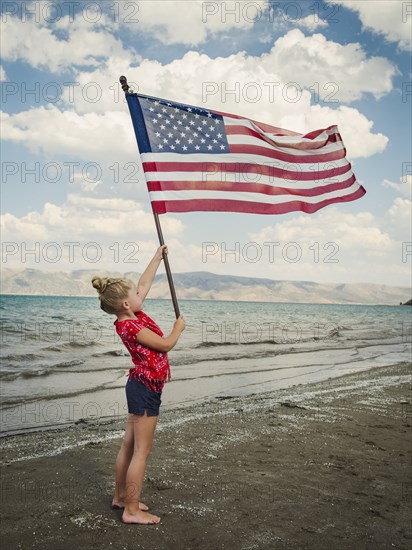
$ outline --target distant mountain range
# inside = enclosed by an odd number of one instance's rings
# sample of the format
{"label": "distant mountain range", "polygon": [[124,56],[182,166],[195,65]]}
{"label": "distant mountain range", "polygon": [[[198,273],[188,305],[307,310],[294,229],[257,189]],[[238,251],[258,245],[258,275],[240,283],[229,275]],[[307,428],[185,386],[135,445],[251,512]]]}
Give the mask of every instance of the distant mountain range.
{"label": "distant mountain range", "polygon": [[[357,304],[371,304],[396,305],[407,302],[411,296],[411,288],[365,283],[319,283],[308,281],[277,280],[226,275],[219,275],[208,272],[173,273],[178,299],[254,301],[275,302]],[[54,272],[31,269],[2,269],[0,292],[4,294],[75,296],[97,296],[91,285],[91,277],[97,273],[93,270],[80,270],[69,272]],[[154,298],[170,298],[170,294],[166,274],[158,274],[155,279],[149,297]],[[99,276],[127,277],[137,281],[141,273],[134,272],[122,273],[98,271]]]}

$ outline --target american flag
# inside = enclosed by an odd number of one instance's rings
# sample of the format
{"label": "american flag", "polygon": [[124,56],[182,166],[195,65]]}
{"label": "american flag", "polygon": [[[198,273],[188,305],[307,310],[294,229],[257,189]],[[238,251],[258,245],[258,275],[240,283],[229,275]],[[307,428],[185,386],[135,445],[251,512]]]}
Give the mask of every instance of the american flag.
{"label": "american flag", "polygon": [[128,92],[126,95],[136,135],[153,211],[159,214],[167,212],[214,211],[266,214],[279,214],[295,211],[312,213],[330,204],[356,200],[367,192],[357,181],[345,156],[346,151],[336,125],[302,135],[239,116]]}

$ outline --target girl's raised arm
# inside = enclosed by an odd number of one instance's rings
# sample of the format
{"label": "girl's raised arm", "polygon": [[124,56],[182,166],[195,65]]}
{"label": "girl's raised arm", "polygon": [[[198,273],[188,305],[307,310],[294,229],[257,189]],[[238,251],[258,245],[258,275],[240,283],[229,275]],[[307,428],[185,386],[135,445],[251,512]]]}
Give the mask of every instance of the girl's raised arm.
{"label": "girl's raised arm", "polygon": [[163,250],[167,255],[167,246],[162,244],[157,250],[154,256],[141,276],[138,282],[137,287],[138,292],[140,297],[143,302],[150,289],[157,270],[159,265],[163,258]]}

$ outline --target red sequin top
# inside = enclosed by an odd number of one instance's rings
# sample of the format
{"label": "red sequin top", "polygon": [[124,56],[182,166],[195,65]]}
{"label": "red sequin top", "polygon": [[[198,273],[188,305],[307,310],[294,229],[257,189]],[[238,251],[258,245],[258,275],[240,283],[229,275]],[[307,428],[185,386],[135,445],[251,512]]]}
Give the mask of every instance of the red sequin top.
{"label": "red sequin top", "polygon": [[115,320],[114,324],[117,332],[131,356],[134,367],[129,369],[129,380],[133,377],[142,382],[149,388],[158,393],[162,392],[165,382],[170,380],[171,376],[169,363],[167,353],[159,352],[138,343],[136,336],[141,329],[146,328],[163,337],[163,333],[156,323],[142,311],[135,312],[136,319],[129,319],[122,321]]}

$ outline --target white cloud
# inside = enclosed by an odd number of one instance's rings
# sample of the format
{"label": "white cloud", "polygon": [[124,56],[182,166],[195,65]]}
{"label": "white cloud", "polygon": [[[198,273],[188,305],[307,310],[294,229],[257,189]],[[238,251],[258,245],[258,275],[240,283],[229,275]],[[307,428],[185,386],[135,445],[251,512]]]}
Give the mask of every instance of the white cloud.
{"label": "white cloud", "polygon": [[308,15],[307,17],[301,18],[296,19],[295,23],[299,26],[304,28],[312,32],[317,29],[327,27],[328,25],[327,21],[323,20],[323,19],[318,17],[317,19],[312,15]]}
{"label": "white cloud", "polygon": [[364,28],[383,35],[388,41],[398,42],[400,48],[404,50],[410,49],[411,45],[411,23],[412,15],[410,2],[406,2],[402,0],[382,0],[376,1],[354,0],[337,0],[337,2],[358,13]]}
{"label": "white cloud", "polygon": [[[88,37],[78,34],[80,30],[92,33],[96,30],[121,29],[140,36],[144,33],[150,38],[154,37],[164,44],[176,44],[199,45],[217,33],[224,33],[234,29],[242,30],[251,28],[257,20],[267,16],[268,6],[267,0],[256,0],[252,2],[243,3],[236,0],[214,0],[208,3],[201,0],[151,0],[143,2],[122,2],[101,4],[97,11],[95,8],[96,2],[89,2],[79,10],[78,2],[74,19],[70,9],[70,15],[62,16],[70,3],[63,4],[63,8],[58,8],[56,3],[43,0],[34,0],[32,7],[27,1],[28,6],[22,5],[21,12],[25,14],[24,19],[9,15],[4,18],[10,32],[15,29],[19,18],[23,26],[20,27],[22,31],[26,30],[29,38],[36,32],[34,28],[46,30],[49,32],[37,32],[36,37],[48,37],[51,45],[55,43],[49,29],[50,25],[62,32],[68,31],[69,36]],[[27,13],[30,9],[35,12],[32,16]],[[36,55],[32,53],[32,59],[37,59]],[[50,10],[50,3],[55,8]]]}
{"label": "white cloud", "polygon": [[387,179],[383,180],[383,186],[393,189],[399,194],[404,197],[396,197],[392,204],[384,216],[384,221],[392,237],[400,242],[410,241],[412,232],[412,175],[406,175],[399,178],[399,184]]}
{"label": "white cloud", "polygon": [[[298,113],[309,108],[311,102],[317,104],[320,98],[330,103],[331,107],[360,98],[367,93],[372,93],[377,98],[392,91],[392,79],[397,73],[396,67],[383,57],[368,57],[358,44],[341,45],[327,39],[320,33],[307,38],[299,29],[294,29],[276,41],[270,52],[255,56],[240,52],[224,57],[212,58],[205,54],[189,51],[183,57],[166,64],[145,58],[138,67],[133,67],[120,58],[113,57],[92,71],[76,71],[77,88],[65,88],[64,99],[79,112],[115,110],[124,110],[123,94],[118,83],[120,72],[127,76],[130,84],[135,83],[135,91],[188,103],[204,103],[211,107],[218,106],[227,111],[231,108],[237,113],[241,107],[241,113],[268,121],[279,114]],[[101,91],[101,96],[96,103],[88,97],[88,87],[94,81]]]}
{"label": "white cloud", "polygon": [[392,90],[392,79],[398,73],[396,68],[388,59],[381,57],[368,57],[359,43],[351,43],[344,45],[328,40],[321,33],[306,37],[299,29],[293,29],[281,38],[277,39],[270,53],[261,59],[269,74],[271,68],[279,75],[283,82],[297,82],[303,87],[314,90],[314,94],[323,100],[334,102],[348,102],[360,99],[365,93],[370,93],[378,98]]}
{"label": "white cloud", "polygon": [[393,189],[400,194],[412,199],[412,175],[407,175],[400,178],[400,183],[393,182],[387,179],[384,180],[383,183],[384,186],[389,187]]}
{"label": "white cloud", "polygon": [[143,30],[153,35],[164,44],[179,44],[196,45],[204,42],[212,35],[219,32],[226,32],[234,28],[239,29],[246,29],[253,26],[255,19],[260,19],[268,7],[266,1],[258,0],[253,2],[243,3],[238,1],[216,0],[212,2],[205,2],[198,0],[185,1],[181,0],[173,1],[153,0],[139,3],[138,23],[125,24],[133,32],[139,33]]}
{"label": "white cloud", "polygon": [[[52,72],[57,73],[70,69],[74,66],[100,66],[103,61],[113,56],[127,63],[134,62],[141,58],[131,50],[125,50],[120,40],[115,38],[112,33],[106,17],[98,23],[92,25],[79,15],[72,23],[68,23],[68,18],[63,18],[52,28],[32,18],[26,20],[16,17],[8,17],[2,26],[2,55],[4,60],[9,61],[21,60],[36,68],[47,69]],[[66,35],[66,39],[60,39],[57,32],[63,30]],[[20,40],[23,35],[25,40]]]}
{"label": "white cloud", "polygon": [[7,80],[8,80],[8,78],[6,74],[6,72],[3,66],[1,64],[0,66],[0,80],[3,82]]}
{"label": "white cloud", "polygon": [[[249,234],[250,241],[258,244],[264,252],[262,261],[257,265],[256,274],[262,270],[269,276],[278,279],[309,280],[327,282],[360,282],[405,281],[405,270],[400,271],[399,244],[386,229],[386,223],[368,211],[351,214],[345,211],[345,204],[338,207],[331,206],[311,216],[301,215],[286,221],[277,220],[275,224],[269,225],[254,233]],[[274,257],[270,266],[268,250],[272,247]],[[280,243],[270,245],[265,243]]]}
{"label": "white cloud", "polygon": [[[402,260],[402,243],[410,241],[412,214],[412,201],[398,197],[383,216],[377,216],[367,211],[352,214],[345,211],[345,205],[331,206],[311,216],[298,215],[294,218],[263,227],[259,231],[249,234],[250,241],[258,244],[266,255],[258,267],[268,273],[268,251],[271,246],[274,253],[273,263],[276,268],[276,279],[312,280],[316,281],[373,282],[391,281],[391,284],[407,284],[410,279],[410,268]],[[298,262],[290,261],[294,259],[296,251],[301,255]],[[271,245],[263,243],[280,243]]]}
{"label": "white cloud", "polygon": [[0,111],[0,123],[2,127],[2,138],[25,146],[31,152],[40,156],[39,160],[41,177],[46,180],[56,177],[56,172],[60,173],[59,182],[63,185],[72,184],[73,190],[87,194],[91,192],[103,195],[108,193],[147,201],[147,188],[130,116],[125,105],[124,112],[110,111],[100,114],[91,112],[81,115],[69,110],[60,111],[55,105],[46,107],[40,107],[10,115]]}
{"label": "white cloud", "polygon": [[391,245],[391,240],[388,234],[379,227],[379,222],[371,212],[361,212],[357,214],[349,214],[335,207],[330,207],[313,216],[302,215],[293,219],[264,228],[258,233],[250,235],[251,238],[260,242],[272,240],[279,240],[285,242],[293,241],[301,243],[308,243],[319,242],[323,243],[330,242],[336,243],[340,251],[338,256],[343,254],[348,257],[355,256],[361,258],[365,255],[380,256],[389,250]]}
{"label": "white cloud", "polygon": [[394,201],[385,217],[385,220],[393,235],[400,240],[405,241],[411,241],[412,225],[412,202],[411,200],[398,197]]}
{"label": "white cloud", "polygon": [[78,157],[86,160],[103,161],[108,157],[112,160],[126,161],[136,157],[136,142],[131,130],[130,118],[127,112],[109,111],[103,114],[91,113],[80,115],[73,111],[66,110],[62,111],[52,104],[47,107],[40,107],[14,114],[1,113],[2,135],[3,139],[23,144],[33,153],[43,154],[49,157]]}
{"label": "white cloud", "polygon": [[[71,238],[86,238],[90,240],[105,236],[122,237],[129,235],[133,231],[148,233],[150,214],[143,212],[140,205],[131,200],[115,199],[98,199],[69,194],[65,203],[61,206],[49,203],[45,204],[42,212],[29,212],[21,218],[6,213],[2,219],[3,231],[7,237],[13,236],[18,240],[25,240],[31,232],[27,233],[26,228],[30,225],[37,235],[42,236],[53,235],[53,239],[66,238],[69,234]],[[131,218],[139,220],[131,226]]]}
{"label": "white cloud", "polygon": [[[137,243],[139,250],[153,255],[156,245],[156,233],[152,214],[144,211],[141,205],[134,200],[116,199],[105,199],[69,194],[65,203],[61,205],[46,203],[41,212],[32,211],[19,218],[8,212],[0,217],[2,234],[3,250],[6,254],[6,267],[21,267],[22,263],[26,263],[25,267],[40,267],[49,264],[60,269],[89,268],[94,267],[93,259],[100,250],[102,255],[99,267],[112,268],[117,254],[119,261],[127,259],[136,248],[127,243]],[[184,224],[172,216],[168,216],[162,219],[163,230],[169,242],[174,242],[184,231]],[[23,257],[24,250],[38,250],[38,254],[28,254]],[[47,258],[54,258],[60,254],[57,262],[51,261]],[[80,243],[71,246],[63,243]],[[125,269],[130,269],[130,265],[126,265]],[[71,252],[73,259],[69,260]],[[89,250],[90,254],[84,253]]]}
{"label": "white cloud", "polygon": [[[407,284],[408,268],[401,262],[402,240],[408,240],[405,231],[410,223],[410,202],[398,197],[384,219],[379,219],[367,211],[352,215],[344,211],[345,205],[329,207],[312,216],[297,214],[296,218],[283,221],[279,218],[275,225],[267,225],[257,232],[248,234],[245,242],[240,242],[240,260],[236,260],[232,252],[223,264],[220,253],[207,257],[207,264],[202,259],[202,247],[184,243],[186,228],[181,221],[169,215],[162,217],[163,230],[169,249],[174,272],[204,270],[220,273],[241,273],[245,276],[267,277],[275,279],[312,280],[321,282],[381,282],[387,280],[397,284]],[[61,205],[46,203],[42,211],[29,213],[20,217],[7,213],[1,217],[4,267],[15,268],[28,267],[58,269],[80,269],[139,270],[150,258],[158,245],[152,215],[144,211],[139,203],[132,200],[85,197],[70,193],[65,203]],[[252,261],[255,250],[260,248],[261,256],[258,262]],[[130,257],[137,257],[140,263],[126,262]],[[234,250],[234,243],[227,242],[227,250]],[[391,235],[386,231],[384,227],[391,227]],[[240,216],[239,223],[243,223],[245,217]],[[297,251],[301,256],[294,262]],[[25,254],[25,250],[38,252]],[[276,242],[280,245],[265,245]],[[57,262],[53,259],[60,254]],[[98,261],[94,258],[100,253]]]}
{"label": "white cloud", "polygon": [[[87,110],[96,106],[81,97],[85,85],[96,82],[105,96],[103,103],[114,99],[119,73],[137,62],[142,61],[134,79],[140,84],[149,81],[160,72],[164,78],[167,68],[176,69],[176,77],[181,76],[178,70],[183,68],[187,88],[194,79],[191,75],[185,74],[184,65],[190,66],[190,52],[181,60],[176,60],[168,65],[164,71],[161,64],[147,60],[143,61],[132,49],[125,49],[121,41],[113,36],[113,32],[117,27],[109,16],[105,15],[94,25],[79,14],[71,23],[68,17],[61,18],[52,28],[33,19],[22,21],[16,17],[8,17],[3,29],[3,59],[10,61],[21,59],[36,68],[46,68],[55,73],[70,69],[88,66],[87,72],[76,71],[81,88],[76,90],[76,100]],[[229,70],[230,62],[240,67],[242,73],[252,65],[259,81],[260,75],[265,77],[267,82],[280,85],[296,81],[302,88],[311,89],[315,100],[347,102],[359,99],[367,92],[379,97],[391,91],[393,78],[398,71],[387,59],[380,57],[367,57],[359,44],[341,44],[328,40],[320,33],[307,37],[298,29],[293,29],[276,41],[271,51],[258,57],[248,56],[241,52],[235,55],[213,60],[213,69],[220,65]],[[139,23],[130,24],[130,30],[160,29],[158,39],[173,42],[183,37],[193,44],[203,40],[209,31],[221,31],[236,26],[251,25],[252,18],[239,2],[182,2],[186,18],[182,18],[176,2],[152,1],[139,4]],[[326,23],[309,16],[298,21],[303,26],[324,26]],[[234,8],[245,12],[238,21],[227,13],[232,3]],[[225,80],[225,70],[206,75],[207,80],[216,80],[216,74]],[[253,2],[254,9],[264,10],[268,5],[264,2]],[[202,9],[216,11],[216,14],[202,13]],[[201,73],[197,80],[201,82],[205,79]],[[17,39],[23,33],[25,37],[24,41]],[[247,82],[254,82],[253,73]],[[70,94],[66,88],[66,100]],[[101,86],[102,78],[107,85]]]}

